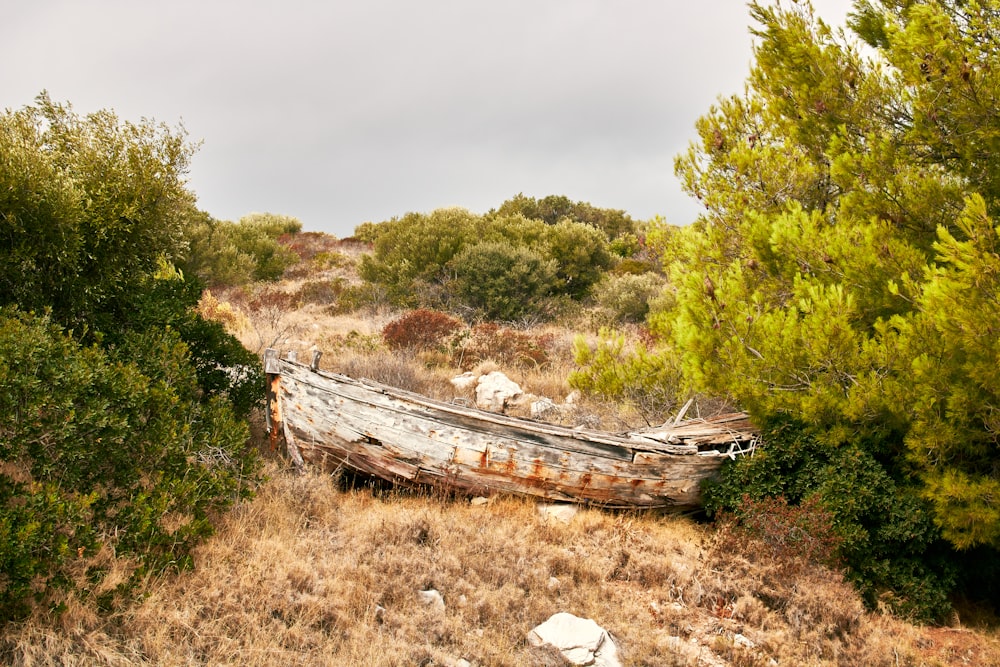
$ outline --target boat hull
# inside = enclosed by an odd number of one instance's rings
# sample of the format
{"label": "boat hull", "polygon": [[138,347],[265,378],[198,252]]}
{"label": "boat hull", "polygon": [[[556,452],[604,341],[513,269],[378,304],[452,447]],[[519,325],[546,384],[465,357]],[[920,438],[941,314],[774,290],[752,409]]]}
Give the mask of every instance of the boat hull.
{"label": "boat hull", "polygon": [[[433,487],[470,495],[517,494],[552,500],[625,508],[690,508],[700,504],[702,482],[716,474],[722,462],[731,458],[733,446],[701,452],[697,445],[652,441],[643,434],[621,435],[571,429],[532,420],[519,419],[437,401],[386,386],[329,373],[271,355],[267,361],[270,427],[274,443],[282,438],[293,457],[329,468],[343,468],[392,481]],[[738,432],[724,425],[720,440],[725,443]]]}

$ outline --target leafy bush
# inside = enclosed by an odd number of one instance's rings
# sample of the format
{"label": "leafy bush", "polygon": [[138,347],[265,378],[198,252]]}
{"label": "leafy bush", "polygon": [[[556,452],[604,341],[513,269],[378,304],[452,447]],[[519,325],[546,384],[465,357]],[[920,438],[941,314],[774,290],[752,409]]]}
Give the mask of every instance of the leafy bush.
{"label": "leafy bush", "polygon": [[193,150],[183,134],[147,120],[138,125],[121,122],[113,113],[102,111],[80,118],[69,107],[57,104],[42,93],[33,107],[0,113],[0,218],[4,221],[0,244],[0,305],[17,305],[26,311],[51,309],[54,319],[73,329],[95,331],[113,323],[116,301],[138,289],[147,275],[155,272],[162,261],[176,260],[185,248],[184,228],[195,212],[190,195],[182,184]]}
{"label": "leafy bush", "polygon": [[361,242],[366,243],[373,244],[378,237],[385,228],[371,221],[367,221],[356,226],[353,234],[353,238]]}
{"label": "leafy bush", "polygon": [[245,417],[262,401],[263,374],[260,360],[235,338],[227,333],[221,321],[208,320],[197,311],[202,292],[201,283],[176,273],[163,275],[143,281],[144,289],[133,294],[122,306],[122,310],[115,319],[116,327],[103,332],[105,344],[113,350],[124,349],[127,340],[137,332],[152,332],[166,327],[177,334],[187,349],[187,362],[195,372],[199,389],[206,397],[227,398],[238,416]]}
{"label": "leafy bush", "polygon": [[705,486],[705,505],[708,513],[737,512],[747,504],[779,502],[772,499],[781,497],[793,506],[818,504],[833,517],[833,528],[840,542],[836,552],[869,607],[882,603],[903,616],[925,621],[940,619],[950,608],[948,595],[956,580],[952,555],[933,522],[929,505],[907,481],[894,479],[887,467],[857,444],[846,444],[838,448],[822,447],[806,425],[786,418],[765,423],[761,436],[767,447],[724,467],[719,479]]}
{"label": "leafy bush", "polygon": [[627,232],[611,240],[609,247],[610,252],[617,257],[624,258],[629,258],[639,253],[642,248],[642,243],[639,237],[635,234],[631,232]]}
{"label": "leafy bush", "polygon": [[512,321],[538,312],[542,300],[550,291],[556,279],[556,262],[546,259],[539,253],[522,246],[516,246],[503,242],[484,242],[464,248],[451,262],[450,267],[453,272],[454,293],[464,306],[477,315],[490,319],[505,321]]}
{"label": "leafy bush", "polygon": [[81,347],[48,319],[8,310],[0,312],[0,410],[9,417],[0,428],[0,562],[5,575],[0,593],[0,621],[24,616],[36,604],[50,604],[59,589],[72,586],[71,562],[94,552],[99,541],[108,542],[119,554],[137,557],[135,575],[190,565],[190,549],[212,530],[212,516],[251,491],[258,464],[246,445],[248,431],[222,397],[204,398],[186,346],[176,333],[165,330],[130,335],[112,357],[96,347]]}
{"label": "leafy bush", "polygon": [[444,267],[464,246],[469,240],[476,237],[475,215],[463,209],[453,208],[436,210],[430,214],[409,213],[401,218],[381,223],[373,240],[373,253],[362,258],[360,274],[366,281],[380,285],[393,302],[403,305],[417,305],[412,297],[414,282],[433,282],[442,280]]}
{"label": "leafy bush", "polygon": [[[101,111],[82,118],[42,94],[34,107],[0,114],[0,219],[6,221],[0,244],[0,390],[0,500],[0,621],[23,616],[34,606],[55,604],[58,591],[71,586],[100,540],[134,564],[134,575],[188,566],[192,547],[210,531],[216,513],[252,492],[257,463],[245,446],[249,431],[242,419],[260,402],[262,377],[259,361],[217,324],[195,312],[203,285],[190,273],[187,278],[173,266],[211,221],[196,210],[183,178],[193,151],[183,135],[151,122],[121,123],[112,112]],[[252,225],[263,235],[289,231],[288,220],[255,220]],[[91,586],[101,575],[95,571],[81,586]]]}
{"label": "leafy bush", "polygon": [[552,291],[566,294],[578,299],[586,295],[594,284],[599,281],[607,268],[611,266],[612,259],[609,251],[607,238],[603,232],[583,223],[564,220],[546,228],[544,256],[549,259],[554,260],[556,265],[556,280]]}
{"label": "leafy bush", "polygon": [[365,228],[365,237],[373,240],[373,252],[361,258],[359,274],[369,284],[378,286],[392,304],[413,307],[454,309],[464,306],[476,317],[500,320],[513,320],[525,316],[537,317],[546,314],[546,297],[557,296],[581,300],[612,262],[606,234],[594,225],[566,218],[549,224],[514,211],[477,216],[463,209],[440,209],[428,214],[413,213]]}
{"label": "leafy bush", "polygon": [[637,408],[648,423],[662,423],[678,404],[684,390],[683,378],[677,362],[665,354],[650,352],[644,344],[640,343],[633,348],[626,347],[624,335],[606,329],[601,331],[600,339],[595,347],[591,348],[581,336],[574,340],[574,358],[579,368],[571,373],[567,380],[570,386],[583,392],[612,400],[625,402]]}
{"label": "leafy bush", "polygon": [[341,314],[353,312],[363,308],[376,308],[390,305],[392,299],[385,289],[377,284],[368,282],[358,285],[347,284],[341,278],[332,282],[338,292],[336,301],[327,308],[331,314]]}
{"label": "leafy bush", "polygon": [[243,285],[253,281],[274,281],[280,278],[285,270],[300,260],[295,251],[279,242],[279,238],[287,239],[300,231],[301,223],[293,217],[271,214],[249,214],[236,223],[216,220],[202,213],[200,219],[190,225],[188,232],[190,245],[182,266],[189,273],[196,275],[212,286],[228,286]]}
{"label": "leafy bush", "polygon": [[640,275],[609,275],[595,287],[593,295],[595,302],[609,313],[612,320],[616,322],[643,322],[650,308],[650,300],[665,288],[665,281],[657,275],[648,273]]}
{"label": "leafy bush", "polygon": [[424,309],[418,309],[407,313],[387,324],[382,331],[382,336],[390,349],[443,349],[454,335],[464,327],[462,321],[441,312]]}
{"label": "leafy bush", "polygon": [[497,209],[489,213],[487,217],[517,215],[530,219],[542,221],[549,225],[554,225],[564,220],[585,224],[603,232],[611,240],[636,232],[636,224],[625,211],[614,209],[602,209],[585,202],[574,202],[565,196],[551,195],[538,199],[519,194],[504,202]]}

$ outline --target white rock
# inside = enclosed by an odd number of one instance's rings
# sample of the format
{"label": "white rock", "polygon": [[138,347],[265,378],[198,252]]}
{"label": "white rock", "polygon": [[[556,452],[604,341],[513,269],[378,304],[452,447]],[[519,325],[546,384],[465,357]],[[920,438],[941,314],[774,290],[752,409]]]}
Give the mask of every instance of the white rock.
{"label": "white rock", "polygon": [[537,507],[539,514],[543,520],[557,520],[563,523],[569,524],[578,512],[579,508],[575,505],[561,504],[539,504]]}
{"label": "white rock", "polygon": [[523,390],[500,371],[495,371],[479,377],[476,389],[476,404],[481,409],[502,413],[508,401],[523,394]]}
{"label": "white rock", "polygon": [[455,377],[450,380],[451,384],[457,389],[461,391],[465,391],[475,386],[479,378],[478,375],[470,371]]}
{"label": "white rock", "polygon": [[418,594],[420,601],[438,611],[445,612],[445,605],[443,597],[436,589],[429,589],[431,590],[419,591]]}
{"label": "white rock", "polygon": [[592,665],[596,667],[621,667],[616,643],[608,632],[591,619],[583,619],[565,612],[559,612],[532,630],[527,637],[528,642],[534,646],[552,645],[557,648],[566,660],[575,665]]}
{"label": "white rock", "polygon": [[534,420],[554,412],[558,411],[558,407],[551,399],[543,397],[538,400],[534,401],[530,404],[530,415]]}
{"label": "white rock", "polygon": [[733,639],[734,646],[740,648],[751,649],[755,648],[755,644],[748,638],[741,634],[736,634]]}
{"label": "white rock", "polygon": [[547,588],[551,591],[556,591],[561,587],[561,583],[559,579],[553,576],[549,578],[547,584]]}
{"label": "white rock", "polygon": [[476,496],[469,501],[472,506],[480,506],[485,505],[489,503],[489,498],[480,496]]}
{"label": "white rock", "polygon": [[578,390],[574,390],[568,394],[564,400],[565,404],[571,405],[577,403],[581,399],[582,395]]}

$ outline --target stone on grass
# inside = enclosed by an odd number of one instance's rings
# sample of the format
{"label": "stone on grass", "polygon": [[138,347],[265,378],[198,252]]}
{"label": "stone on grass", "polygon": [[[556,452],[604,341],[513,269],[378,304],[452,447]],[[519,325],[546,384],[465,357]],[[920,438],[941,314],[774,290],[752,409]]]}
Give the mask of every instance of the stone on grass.
{"label": "stone on grass", "polygon": [[548,620],[536,627],[528,634],[527,639],[532,646],[550,645],[556,647],[565,659],[573,665],[601,667],[621,667],[616,643],[608,632],[591,619],[583,619],[565,612],[560,612],[551,616]]}
{"label": "stone on grass", "polygon": [[564,504],[539,504],[536,509],[543,520],[557,520],[568,525],[579,511],[578,507],[574,505]]}
{"label": "stone on grass", "polygon": [[524,393],[521,387],[499,371],[494,371],[484,375],[480,376],[476,388],[476,405],[481,409],[497,412],[503,412],[509,401],[514,398]]}
{"label": "stone on grass", "polygon": [[463,391],[470,389],[475,386],[479,378],[479,375],[470,371],[455,377],[450,380],[451,384],[458,390]]}
{"label": "stone on grass", "polygon": [[543,397],[530,403],[530,416],[534,419],[538,419],[554,413],[558,413],[559,408],[550,398]]}
{"label": "stone on grass", "polygon": [[417,592],[421,602],[435,610],[442,612],[445,612],[445,605],[443,597],[440,592],[434,589],[422,591]]}

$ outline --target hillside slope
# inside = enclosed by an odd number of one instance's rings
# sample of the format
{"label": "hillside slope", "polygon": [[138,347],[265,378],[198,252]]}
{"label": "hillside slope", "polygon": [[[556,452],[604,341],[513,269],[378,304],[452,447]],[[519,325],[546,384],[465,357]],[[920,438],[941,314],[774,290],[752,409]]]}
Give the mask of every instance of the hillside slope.
{"label": "hillside slope", "polygon": [[[348,491],[315,470],[300,476],[272,464],[269,481],[255,500],[241,506],[224,521],[218,534],[196,552],[196,570],[151,582],[144,600],[101,621],[84,603],[71,606],[56,629],[34,622],[5,634],[0,655],[4,664],[212,665],[561,665],[559,658],[526,645],[525,634],[559,610],[595,620],[617,638],[626,665],[1000,665],[1000,645],[994,636],[962,628],[921,628],[863,610],[858,598],[837,574],[820,568],[802,569],[789,579],[782,563],[754,562],[742,554],[719,551],[708,529],[679,516],[582,510],[567,522],[546,517],[529,501],[502,498],[483,504],[360,487]],[[418,592],[437,589],[445,599],[443,611],[421,603]]]}
{"label": "hillside slope", "polygon": [[[102,616],[92,600],[72,601],[57,622],[40,618],[7,629],[0,639],[0,662],[6,664],[205,665],[565,665],[558,655],[528,646],[526,634],[560,610],[595,620],[617,639],[626,665],[1000,665],[1000,643],[994,631],[965,628],[957,615],[950,628],[924,628],[866,610],[839,573],[722,533],[687,516],[582,509],[566,522],[548,517],[530,500],[501,498],[483,502],[354,484],[314,469],[300,475],[272,459],[267,480],[253,501],[241,504],[221,522],[219,532],[196,551],[194,570],[148,581],[143,598]],[[363,247],[327,238],[306,238],[320,249],[276,284],[218,291],[202,301],[202,310],[225,322],[253,350],[269,345],[301,351],[323,349],[325,366],[442,396],[454,391],[447,379],[463,368],[442,350],[388,350],[379,332],[401,314],[385,306],[340,307],[337,300],[346,285],[358,284],[353,268]],[[502,368],[530,391],[562,400],[570,390],[564,378],[573,365],[569,341],[574,332],[591,332],[585,314],[571,327],[551,326],[517,333],[547,342],[545,364],[521,364],[516,356],[475,357],[477,368]],[[644,417],[639,412],[584,399],[566,418],[611,428],[638,424]],[[444,609],[422,604],[419,592],[434,589],[444,597]],[[113,571],[104,586],[114,587],[115,559],[104,553],[100,565]]]}

